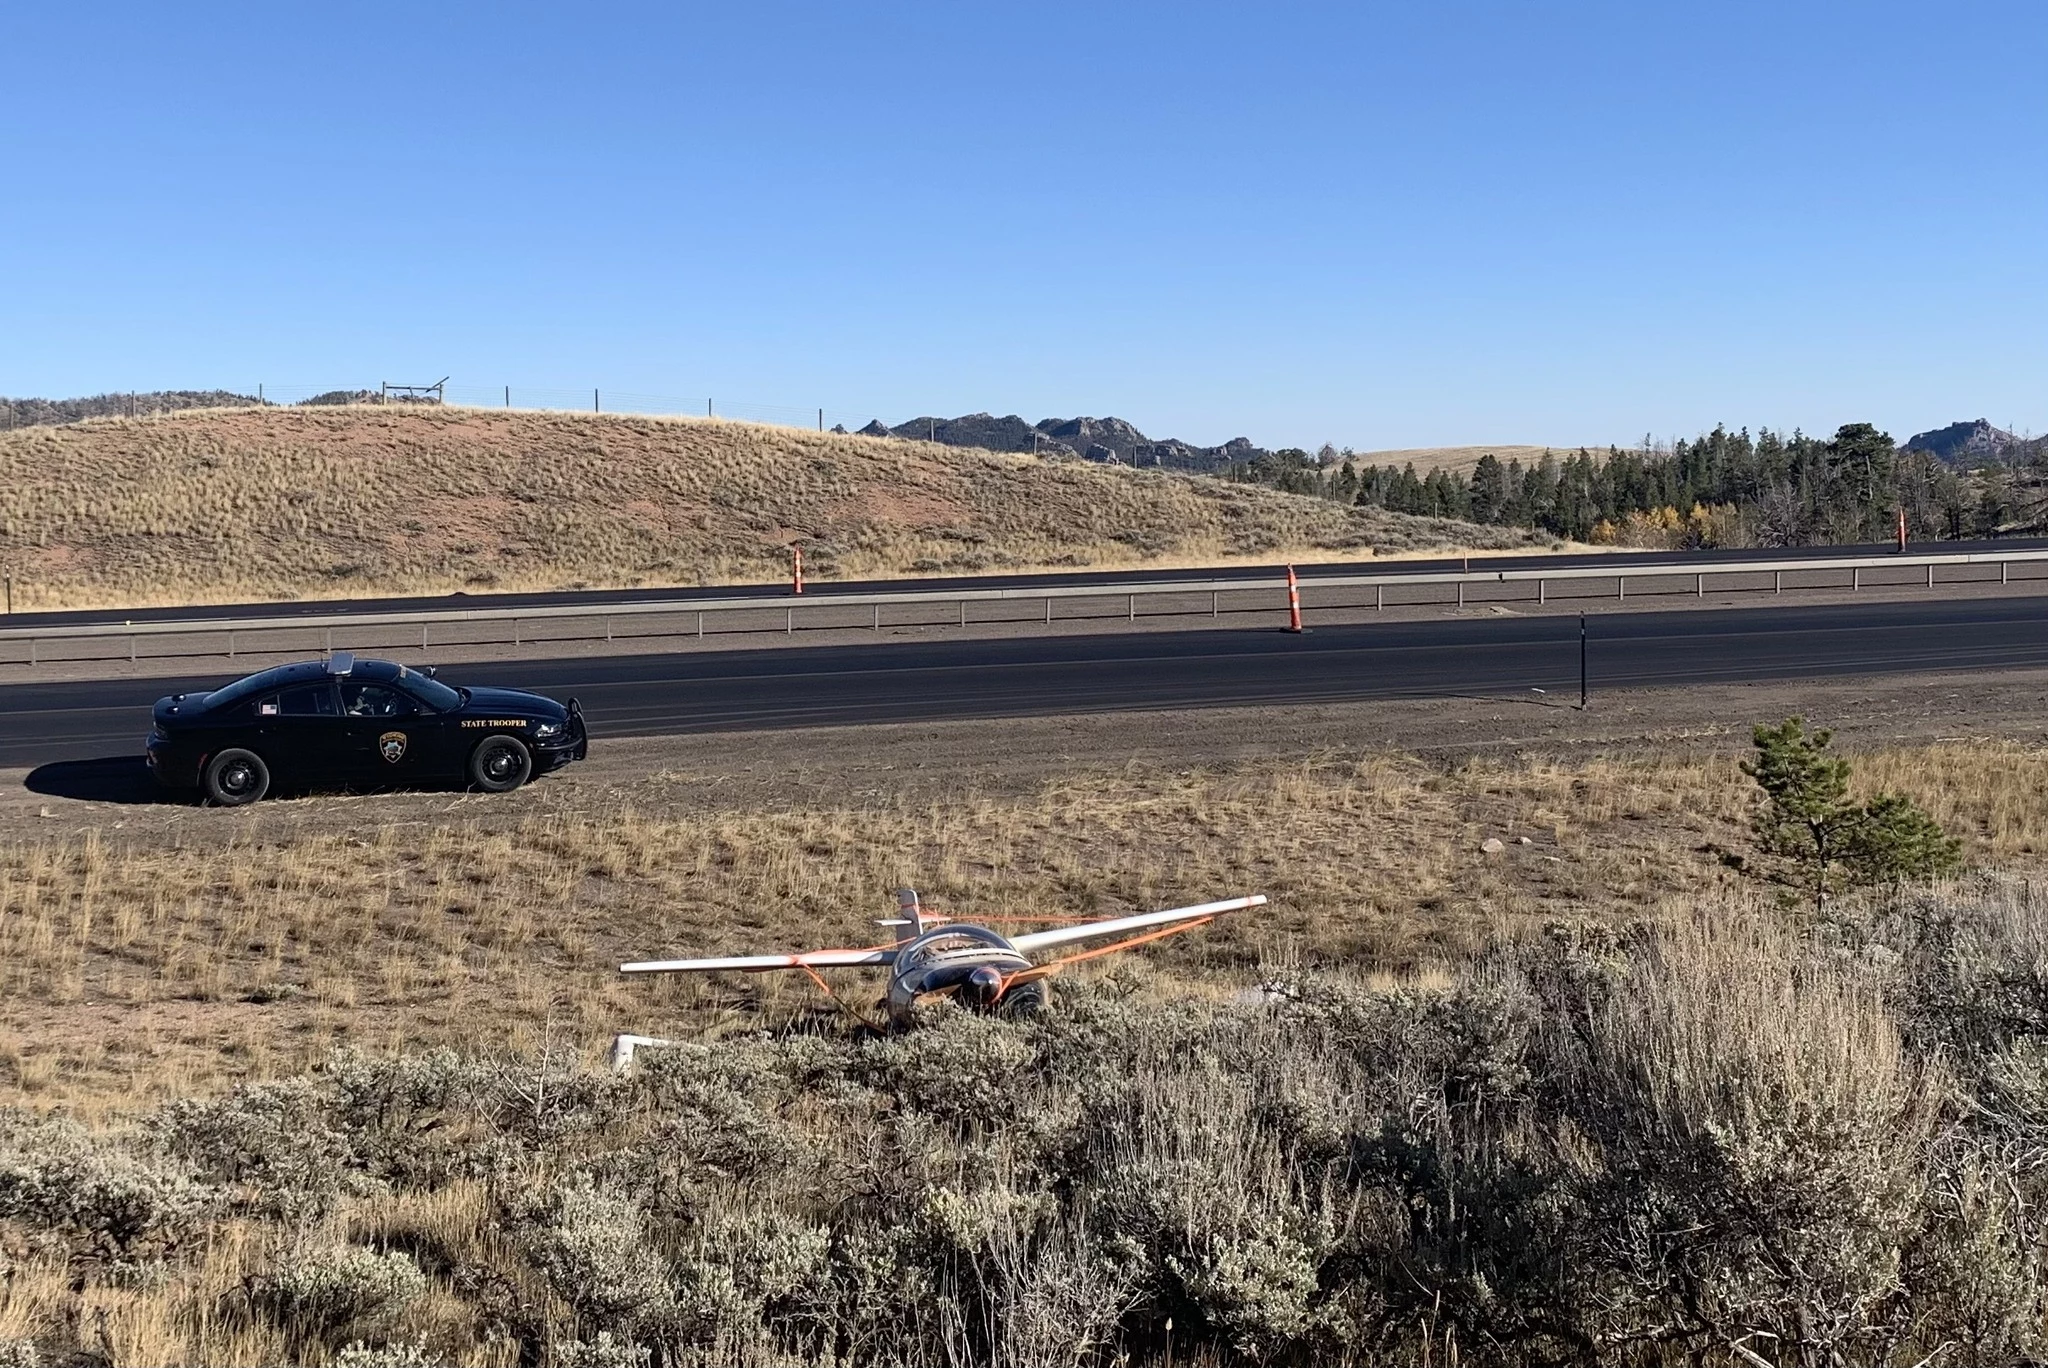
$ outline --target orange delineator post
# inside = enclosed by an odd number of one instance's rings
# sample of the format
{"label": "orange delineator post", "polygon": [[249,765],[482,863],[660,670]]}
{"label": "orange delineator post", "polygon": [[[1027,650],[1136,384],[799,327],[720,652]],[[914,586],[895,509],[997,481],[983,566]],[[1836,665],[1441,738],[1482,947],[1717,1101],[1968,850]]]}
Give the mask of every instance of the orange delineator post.
{"label": "orange delineator post", "polygon": [[1908,542],[1906,518],[1902,506],[1900,506],[1897,513],[1897,550],[1902,553],[1906,551]]}
{"label": "orange delineator post", "polygon": [[792,544],[793,558],[793,592],[797,595],[803,594],[803,562],[801,546]]}
{"label": "orange delineator post", "polygon": [[1302,633],[1301,609],[1297,575],[1293,566],[1289,565],[1287,569],[1287,589],[1289,620],[1288,631],[1292,633]]}

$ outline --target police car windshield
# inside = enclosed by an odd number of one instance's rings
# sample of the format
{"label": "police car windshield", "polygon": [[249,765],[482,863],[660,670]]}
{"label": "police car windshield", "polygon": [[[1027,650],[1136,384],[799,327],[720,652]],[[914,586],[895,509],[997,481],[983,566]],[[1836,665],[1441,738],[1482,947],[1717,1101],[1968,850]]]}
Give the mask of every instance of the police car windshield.
{"label": "police car windshield", "polygon": [[459,690],[400,665],[397,677],[403,687],[415,697],[437,712],[450,711],[462,705],[464,698]]}

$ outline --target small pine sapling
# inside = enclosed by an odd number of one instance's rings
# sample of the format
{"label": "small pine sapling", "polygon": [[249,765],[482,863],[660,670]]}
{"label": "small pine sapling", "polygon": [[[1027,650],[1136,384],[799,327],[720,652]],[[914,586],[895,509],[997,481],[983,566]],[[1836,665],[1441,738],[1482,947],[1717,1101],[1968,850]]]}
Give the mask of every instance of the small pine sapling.
{"label": "small pine sapling", "polygon": [[1926,878],[1953,871],[1961,864],[1961,845],[1910,797],[1886,792],[1861,805],[1849,798],[1850,763],[1829,751],[1832,731],[1806,731],[1804,718],[1793,716],[1774,727],[1759,725],[1753,730],[1756,757],[1740,767],[1756,781],[1764,800],[1753,820],[1759,843],[1766,851],[1792,859],[1819,907],[1829,896],[1829,873],[1838,866],[1853,883],[1898,885],[1908,878]]}

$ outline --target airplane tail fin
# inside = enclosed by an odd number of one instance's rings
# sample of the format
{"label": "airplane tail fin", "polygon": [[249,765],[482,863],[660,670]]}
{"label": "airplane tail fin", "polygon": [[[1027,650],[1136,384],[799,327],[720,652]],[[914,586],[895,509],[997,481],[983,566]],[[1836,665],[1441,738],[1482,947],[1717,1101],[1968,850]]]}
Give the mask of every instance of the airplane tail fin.
{"label": "airplane tail fin", "polygon": [[898,944],[908,943],[945,919],[926,914],[922,908],[919,895],[915,889],[906,887],[898,890],[899,909],[897,918],[881,920],[878,924],[895,928]]}

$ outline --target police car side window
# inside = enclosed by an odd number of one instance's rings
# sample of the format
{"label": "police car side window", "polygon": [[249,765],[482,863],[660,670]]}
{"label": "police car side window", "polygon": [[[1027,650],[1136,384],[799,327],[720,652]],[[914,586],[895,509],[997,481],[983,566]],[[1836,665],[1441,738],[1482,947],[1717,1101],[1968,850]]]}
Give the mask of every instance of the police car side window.
{"label": "police car side window", "polygon": [[[285,690],[278,697],[277,715],[289,717],[332,717],[338,715],[332,688],[323,682]],[[259,713],[266,713],[266,707],[259,705]]]}
{"label": "police car side window", "polygon": [[410,697],[396,690],[377,684],[350,682],[342,686],[344,710],[352,717],[393,718],[411,716],[419,710]]}

